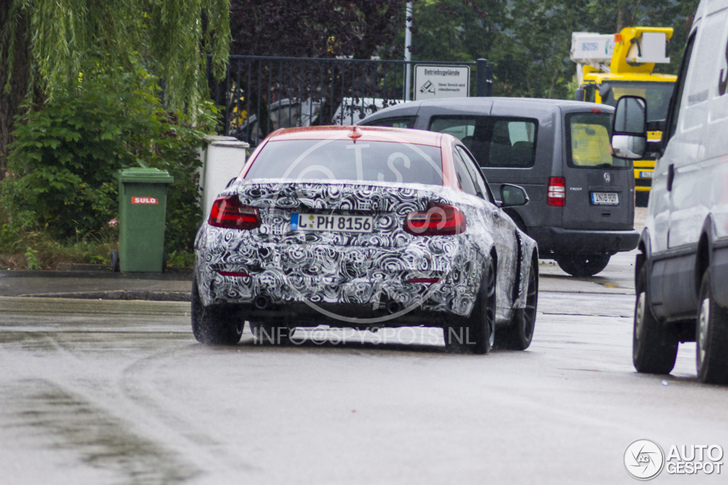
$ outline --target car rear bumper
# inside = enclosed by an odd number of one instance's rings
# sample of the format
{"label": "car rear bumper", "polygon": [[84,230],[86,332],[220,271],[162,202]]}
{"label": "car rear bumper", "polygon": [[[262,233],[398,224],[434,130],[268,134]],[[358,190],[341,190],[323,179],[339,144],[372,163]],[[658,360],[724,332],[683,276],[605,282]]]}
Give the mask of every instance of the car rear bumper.
{"label": "car rear bumper", "polygon": [[476,285],[468,282],[466,276],[455,271],[448,274],[434,273],[428,276],[434,278],[433,282],[407,281],[395,276],[386,277],[379,273],[377,278],[358,278],[343,282],[340,274],[335,278],[330,276],[306,277],[285,274],[275,270],[267,270],[260,273],[243,276],[225,275],[208,267],[198,269],[199,288],[203,304],[231,304],[246,308],[254,319],[256,314],[278,313],[282,315],[290,312],[302,314],[317,312],[325,315],[329,313],[345,317],[381,318],[395,313],[403,316],[416,310],[465,316],[471,312],[477,290]]}
{"label": "car rear bumper", "polygon": [[547,227],[529,228],[529,235],[537,241],[541,257],[547,258],[557,254],[613,254],[618,252],[629,251],[637,247],[639,240],[639,234],[634,230],[581,230]]}
{"label": "car rear bumper", "polygon": [[418,326],[429,327],[446,327],[458,321],[458,315],[449,312],[426,309],[422,306],[415,306],[404,308],[398,305],[394,307],[383,307],[373,311],[372,305],[348,304],[331,304],[307,302],[280,302],[262,310],[257,304],[245,303],[229,303],[214,305],[236,310],[242,319],[254,322],[277,322],[291,328],[298,327],[315,327],[321,325],[340,328],[351,328],[365,330],[389,327]]}

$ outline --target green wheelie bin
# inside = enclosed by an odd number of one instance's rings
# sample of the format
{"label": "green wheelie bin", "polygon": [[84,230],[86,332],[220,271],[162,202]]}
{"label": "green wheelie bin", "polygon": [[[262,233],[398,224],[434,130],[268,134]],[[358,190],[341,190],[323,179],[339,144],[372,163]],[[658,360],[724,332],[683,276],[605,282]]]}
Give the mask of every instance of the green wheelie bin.
{"label": "green wheelie bin", "polygon": [[115,271],[130,272],[163,272],[165,263],[164,242],[167,190],[174,179],[168,172],[153,168],[129,168],[119,171],[119,253],[112,255],[112,266]]}

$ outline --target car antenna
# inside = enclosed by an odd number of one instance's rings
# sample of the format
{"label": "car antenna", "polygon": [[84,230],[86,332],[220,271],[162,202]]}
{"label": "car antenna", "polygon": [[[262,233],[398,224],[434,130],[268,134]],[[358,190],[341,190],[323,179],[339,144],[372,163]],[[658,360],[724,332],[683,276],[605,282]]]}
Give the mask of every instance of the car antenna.
{"label": "car antenna", "polygon": [[353,125],[352,128],[351,132],[349,132],[348,137],[352,139],[355,144],[360,137],[364,136],[361,130],[355,125]]}

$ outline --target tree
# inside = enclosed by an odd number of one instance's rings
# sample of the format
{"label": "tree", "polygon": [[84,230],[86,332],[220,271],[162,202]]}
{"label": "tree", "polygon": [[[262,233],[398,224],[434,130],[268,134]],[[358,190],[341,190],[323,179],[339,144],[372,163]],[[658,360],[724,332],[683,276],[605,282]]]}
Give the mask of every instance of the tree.
{"label": "tree", "polygon": [[106,67],[107,73],[119,67],[124,71],[134,70],[140,61],[147,70],[164,81],[164,105],[172,109],[184,107],[193,114],[199,100],[205,96],[206,64],[202,54],[212,54],[214,70],[222,75],[227,61],[229,44],[229,0],[69,0],[62,2],[54,0],[3,0],[0,4],[0,178],[4,176],[10,138],[14,128],[14,118],[20,111],[21,104],[26,101],[36,102],[53,97],[54,93],[76,84],[94,66]]}
{"label": "tree", "polygon": [[503,2],[470,0],[421,0],[413,4],[413,41],[412,50],[413,58],[425,60],[470,61],[483,56],[490,50],[498,34],[498,19],[502,17]]}
{"label": "tree", "polygon": [[231,0],[231,25],[232,39],[231,50],[232,54],[308,57],[326,57],[345,56],[357,59],[367,59],[376,54],[380,46],[389,45],[405,23],[405,0],[310,0],[305,2],[288,0]]}
{"label": "tree", "polygon": [[[675,31],[671,43],[671,65],[657,67],[660,72],[676,73],[698,0],[639,0],[631,3],[624,0],[608,3],[591,0],[512,0],[505,2],[494,0],[419,0],[414,4],[413,59],[427,61],[471,61],[483,57],[494,63],[494,95],[500,95],[563,98],[569,97],[576,66],[569,57],[572,32],[583,31],[602,33],[615,33],[627,26],[634,25],[674,27]],[[394,38],[394,46],[403,44],[403,33]]]}

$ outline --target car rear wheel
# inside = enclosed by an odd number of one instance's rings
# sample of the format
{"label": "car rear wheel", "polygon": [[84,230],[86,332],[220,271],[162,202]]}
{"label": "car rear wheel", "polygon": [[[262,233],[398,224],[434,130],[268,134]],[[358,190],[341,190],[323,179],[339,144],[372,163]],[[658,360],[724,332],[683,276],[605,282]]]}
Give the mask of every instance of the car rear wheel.
{"label": "car rear wheel", "polygon": [[525,307],[515,310],[510,325],[503,328],[499,328],[496,337],[496,346],[500,348],[511,350],[524,350],[529,347],[533,337],[537,310],[538,291],[537,266],[532,266],[531,270],[529,273]]}
{"label": "car rear wheel", "polygon": [[486,354],[493,348],[495,333],[496,291],[496,272],[494,259],[490,258],[488,262],[483,280],[473,309],[469,317],[459,319],[458,323],[444,329],[446,347],[452,351],[476,354]]}
{"label": "car rear wheel", "polygon": [[577,277],[587,277],[595,275],[605,269],[610,259],[610,255],[571,255],[567,256],[560,256],[556,258],[556,262],[562,270],[571,275]]}
{"label": "car rear wheel", "polygon": [[264,322],[250,322],[251,329],[258,343],[276,345],[282,345],[290,342],[291,330],[285,323],[277,321],[268,321]]}
{"label": "car rear wheel", "polygon": [[641,373],[662,374],[669,374],[674,367],[678,348],[678,337],[675,330],[666,326],[654,317],[647,299],[646,288],[646,269],[642,266],[637,279],[633,335],[633,363],[636,370]]}
{"label": "car rear wheel", "polygon": [[696,329],[696,360],[698,377],[700,381],[705,383],[722,384],[728,383],[728,312],[714,301],[710,287],[710,270],[706,270],[701,283],[698,314]]}
{"label": "car rear wheel", "polygon": [[234,345],[239,342],[243,331],[244,321],[238,318],[237,313],[233,309],[213,306],[207,307],[203,307],[200,297],[196,277],[193,275],[192,290],[191,313],[192,332],[195,337],[200,343],[216,345]]}

